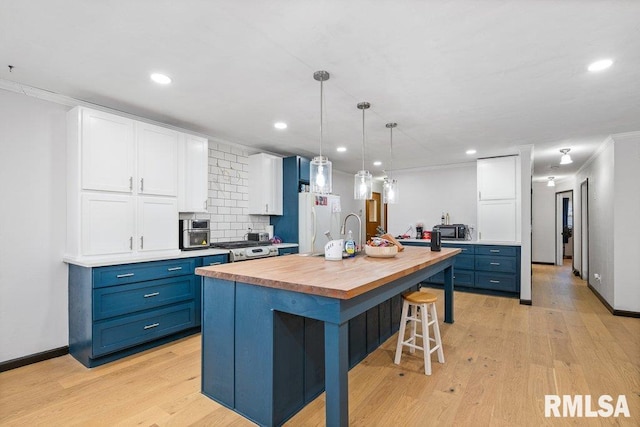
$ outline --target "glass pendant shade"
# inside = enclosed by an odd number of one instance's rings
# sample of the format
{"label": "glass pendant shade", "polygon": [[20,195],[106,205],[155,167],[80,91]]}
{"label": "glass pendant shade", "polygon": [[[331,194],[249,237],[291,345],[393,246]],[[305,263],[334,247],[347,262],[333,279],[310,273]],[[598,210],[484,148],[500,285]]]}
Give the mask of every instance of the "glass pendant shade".
{"label": "glass pendant shade", "polygon": [[567,153],[571,150],[569,149],[562,149],[559,151],[563,153],[563,155],[561,157],[560,164],[563,165],[570,164],[573,162],[569,154]]}
{"label": "glass pendant shade", "polygon": [[319,155],[314,157],[310,164],[310,191],[313,193],[328,194],[332,194],[332,164],[327,157],[322,155],[323,129],[323,98],[323,82],[329,79],[330,75],[327,71],[316,71],[313,76],[315,80],[320,82],[320,150]]}
{"label": "glass pendant shade", "polygon": [[369,171],[365,170],[361,170],[356,173],[354,179],[354,199],[359,200],[367,200],[372,199],[372,187],[373,177]]}
{"label": "glass pendant shade", "polygon": [[547,186],[550,187],[555,187],[555,184],[554,177],[549,177],[548,180]]}
{"label": "glass pendant shade", "polygon": [[332,190],[332,164],[326,156],[316,156],[310,163],[310,189],[312,193],[330,194]]}
{"label": "glass pendant shade", "polygon": [[399,195],[398,190],[398,184],[397,180],[393,179],[385,179],[384,186],[384,202],[388,204],[394,204],[398,202]]}

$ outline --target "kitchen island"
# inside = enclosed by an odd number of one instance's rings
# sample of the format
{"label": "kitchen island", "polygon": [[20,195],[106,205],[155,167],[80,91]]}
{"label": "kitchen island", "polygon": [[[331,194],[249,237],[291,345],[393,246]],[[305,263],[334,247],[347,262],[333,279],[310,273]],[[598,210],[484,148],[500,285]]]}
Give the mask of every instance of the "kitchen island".
{"label": "kitchen island", "polygon": [[324,383],[326,394],[326,426],[348,426],[348,376],[349,320],[442,271],[445,276],[445,321],[453,324],[453,259],[460,249],[449,248],[433,253],[429,248],[407,247],[394,258],[373,258],[362,255],[340,261],[327,261],[321,257],[294,256],[261,259],[248,262],[198,268],[196,274],[203,276],[202,361],[202,393],[261,425],[280,425],[309,402],[289,392],[295,383],[303,382],[308,368],[305,357],[308,344],[295,319],[314,319],[324,324],[324,345],[320,351],[324,357]]}

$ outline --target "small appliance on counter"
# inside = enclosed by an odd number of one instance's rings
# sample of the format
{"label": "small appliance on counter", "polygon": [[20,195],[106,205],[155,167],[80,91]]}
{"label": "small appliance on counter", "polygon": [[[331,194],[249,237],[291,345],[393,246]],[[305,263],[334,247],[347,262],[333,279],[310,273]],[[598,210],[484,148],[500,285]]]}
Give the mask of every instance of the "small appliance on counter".
{"label": "small appliance on counter", "polygon": [[423,237],[423,225],[421,224],[417,224],[415,228],[416,232],[416,239],[422,239]]}
{"label": "small appliance on counter", "polygon": [[452,224],[450,225],[435,225],[432,230],[437,230],[440,232],[442,240],[467,240],[468,231],[469,229],[467,225],[461,224]]}
{"label": "small appliance on counter", "polygon": [[270,237],[268,232],[249,232],[247,235],[247,240],[250,241],[261,241],[259,242],[269,241]]}
{"label": "small appliance on counter", "polygon": [[440,230],[435,227],[434,228],[431,233],[431,240],[430,247],[431,251],[441,251],[441,234]]}
{"label": "small appliance on counter", "polygon": [[332,240],[325,244],[324,251],[324,255],[326,260],[342,260],[343,257],[344,239],[338,239],[336,240]]}
{"label": "small appliance on counter", "polygon": [[210,225],[209,220],[200,220],[191,219],[187,220],[179,220],[179,249],[184,250],[205,249],[209,248],[210,242]]}

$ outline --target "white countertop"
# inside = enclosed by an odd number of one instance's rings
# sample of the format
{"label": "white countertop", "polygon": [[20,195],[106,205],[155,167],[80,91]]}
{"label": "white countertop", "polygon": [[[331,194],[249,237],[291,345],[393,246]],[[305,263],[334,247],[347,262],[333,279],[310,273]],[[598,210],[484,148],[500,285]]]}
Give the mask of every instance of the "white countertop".
{"label": "white countertop", "polygon": [[[487,245],[491,245],[514,246],[521,246],[520,242],[491,241],[481,240],[483,241],[473,240],[447,240],[449,239],[440,241],[443,244],[453,244],[457,245],[459,244],[466,245],[464,244]],[[396,239],[401,243],[409,242],[424,243],[430,243],[430,240],[426,239],[410,239]]]}
{"label": "white countertop", "polygon": [[[131,254],[115,256],[93,256],[77,257],[63,256],[63,262],[84,267],[99,267],[115,265],[156,261],[217,255],[228,254],[230,250],[224,249],[211,248],[207,249],[199,249],[182,251],[180,250],[175,250],[144,254]],[[271,245],[280,249],[298,247],[297,243],[283,243]]]}

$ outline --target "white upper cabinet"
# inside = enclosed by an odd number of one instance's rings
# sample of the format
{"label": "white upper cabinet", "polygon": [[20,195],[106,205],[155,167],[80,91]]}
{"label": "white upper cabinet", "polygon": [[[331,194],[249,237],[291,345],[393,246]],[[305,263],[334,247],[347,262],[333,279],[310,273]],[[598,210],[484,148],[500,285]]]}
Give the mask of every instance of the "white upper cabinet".
{"label": "white upper cabinet", "polygon": [[282,158],[264,153],[249,155],[249,175],[248,190],[249,214],[270,215],[282,215],[283,207],[282,176]]}
{"label": "white upper cabinet", "polygon": [[506,157],[502,157],[483,159],[478,159],[477,164],[478,200],[485,200],[514,199],[516,195],[517,182],[516,181],[516,156],[510,156]]}
{"label": "white upper cabinet", "polygon": [[486,241],[515,242],[517,239],[517,222],[516,199],[508,200],[495,200],[479,203],[478,208],[478,239]]}
{"label": "white upper cabinet", "polygon": [[177,196],[178,192],[178,132],[150,124],[136,122],[137,148],[137,163],[138,169],[136,186],[138,194],[153,195]]}
{"label": "white upper cabinet", "polygon": [[208,139],[186,134],[182,134],[179,141],[178,164],[178,210],[181,212],[207,212],[208,188]]}
{"label": "white upper cabinet", "polygon": [[134,228],[134,208],[133,197],[128,195],[94,192],[89,192],[81,195],[82,203],[81,230],[83,255],[114,255],[131,253],[133,248]]}
{"label": "white upper cabinet", "polygon": [[138,198],[138,205],[137,210],[138,214],[136,242],[134,244],[136,250],[141,252],[176,249],[178,240],[178,218],[177,199],[174,198],[142,196]]}
{"label": "white upper cabinet", "polygon": [[81,172],[82,188],[88,190],[96,190],[131,193],[133,187],[135,148],[133,120],[94,110],[82,109],[79,119],[81,146]]}

